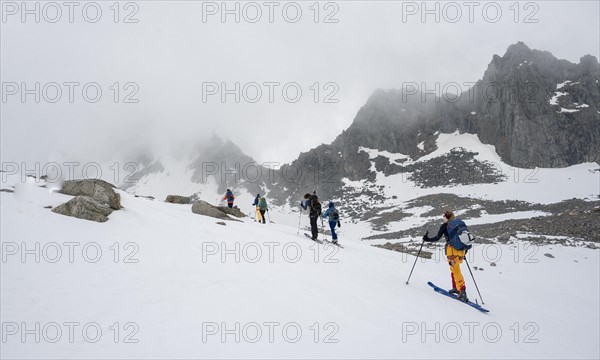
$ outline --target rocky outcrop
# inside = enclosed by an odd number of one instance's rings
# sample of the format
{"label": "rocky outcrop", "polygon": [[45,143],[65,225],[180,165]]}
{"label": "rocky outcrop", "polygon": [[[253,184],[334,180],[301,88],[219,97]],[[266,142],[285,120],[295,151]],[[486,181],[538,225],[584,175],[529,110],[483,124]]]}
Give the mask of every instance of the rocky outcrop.
{"label": "rocky outcrop", "polygon": [[110,207],[89,196],[79,195],[70,200],[66,203],[60,205],[50,210],[58,214],[64,215],[97,222],[106,222],[109,216],[114,210]]}
{"label": "rocky outcrop", "polygon": [[474,111],[476,116],[463,116],[461,123],[463,130],[477,133],[483,142],[494,145],[505,162],[518,167],[562,167],[585,162],[600,161],[600,88],[598,84],[600,77],[600,66],[597,59],[590,55],[582,57],[579,64],[557,59],[549,52],[529,49],[524,43],[520,42],[510,46],[504,56],[495,55],[482,78],[475,87],[474,101],[461,103],[462,112]]}
{"label": "rocky outcrop", "polygon": [[179,204],[191,204],[191,200],[190,197],[175,195],[168,195],[165,201],[165,202]]}
{"label": "rocky outcrop", "polygon": [[230,215],[234,216],[238,218],[242,218],[245,217],[244,213],[236,206],[235,206],[232,208],[231,208],[224,206],[220,206],[216,208],[229,215]]}
{"label": "rocky outcrop", "polygon": [[114,191],[115,187],[111,184],[105,181],[98,179],[86,179],[82,180],[72,180],[64,181],[61,188],[58,192],[68,195],[77,196],[86,196],[92,198],[97,202],[115,210],[121,209],[120,195]]}
{"label": "rocky outcrop", "polygon": [[[276,186],[270,186],[270,197],[276,205],[285,199],[300,199],[305,191],[317,190],[321,198],[342,198],[344,194],[342,178],[347,178],[353,181],[376,180],[368,154],[360,149],[361,147],[404,154],[415,160],[434,151],[437,133],[451,133],[457,130],[477,134],[483,143],[494,145],[498,153],[507,164],[523,168],[544,167],[562,167],[587,162],[600,162],[600,66],[595,56],[585,55],[578,64],[555,58],[550,52],[529,49],[523,42],[510,46],[503,56],[495,55],[481,79],[470,89],[461,94],[458,100],[415,93],[408,95],[400,90],[377,90],[358,112],[352,124],[330,144],[324,144],[304,153],[276,174]],[[405,166],[401,163],[391,163],[384,158],[374,159],[377,170],[387,173],[413,172],[412,179],[422,186],[437,186],[441,181],[432,181],[431,170],[441,173],[439,166],[457,158],[457,154],[451,154],[417,166]],[[450,179],[452,184],[492,183],[503,179],[494,172],[493,164],[474,163],[466,158],[468,152],[456,165],[468,169],[468,178]]]}
{"label": "rocky outcrop", "polygon": [[[523,42],[508,47],[504,55],[494,55],[481,79],[469,90],[466,85],[458,98],[394,90],[376,90],[357,113],[351,125],[330,144],[324,144],[299,155],[297,159],[273,172],[258,165],[237,146],[216,137],[199,145],[188,168],[193,171],[190,179],[203,184],[208,176],[214,176],[219,184],[218,192],[224,193],[226,188],[244,188],[253,195],[269,188],[270,205],[283,205],[290,202],[295,208],[304,193],[315,190],[321,199],[341,199],[348,205],[366,207],[349,216],[355,218],[385,198],[385,192],[375,186],[376,174],[372,169],[373,161],[377,170],[386,174],[405,173],[421,187],[448,185],[493,183],[504,179],[494,170],[492,163],[474,161],[471,149],[451,153],[411,165],[412,161],[436,151],[437,134],[459,132],[476,134],[483,143],[493,145],[506,164],[522,168],[545,167],[561,167],[587,162],[600,162],[600,65],[596,57],[589,55],[583,56],[578,64],[558,59],[549,52],[529,49]],[[384,156],[373,159],[360,147],[408,155],[407,161],[390,161]],[[344,187],[344,178],[366,184],[360,193]],[[360,195],[367,195],[371,201],[368,205],[355,204]],[[163,171],[162,166],[154,165],[153,171]]]}
{"label": "rocky outcrop", "polygon": [[191,209],[193,213],[225,220],[235,220],[229,216],[229,214],[233,215],[237,217],[244,217],[243,213],[237,209],[232,209],[221,207],[217,207],[212,205],[207,202],[201,200],[197,200],[192,203],[192,207]]}

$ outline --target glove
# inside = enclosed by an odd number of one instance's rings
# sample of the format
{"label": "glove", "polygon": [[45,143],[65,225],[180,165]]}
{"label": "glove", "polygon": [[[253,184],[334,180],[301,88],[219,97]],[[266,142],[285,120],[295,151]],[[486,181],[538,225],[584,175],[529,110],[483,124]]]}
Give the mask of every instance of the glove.
{"label": "glove", "polygon": [[341,224],[339,220],[338,220],[337,224],[338,228],[341,228]]}
{"label": "glove", "polygon": [[423,241],[428,241],[428,230],[425,235],[423,237]]}

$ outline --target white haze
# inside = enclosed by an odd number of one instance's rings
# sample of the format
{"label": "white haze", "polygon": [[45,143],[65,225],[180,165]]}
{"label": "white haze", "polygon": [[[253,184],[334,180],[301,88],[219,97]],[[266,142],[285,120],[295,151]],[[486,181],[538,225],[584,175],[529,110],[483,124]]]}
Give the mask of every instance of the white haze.
{"label": "white haze", "polygon": [[[214,133],[231,140],[258,161],[290,162],[300,153],[320,144],[330,142],[351,123],[356,113],[376,88],[401,88],[403,82],[448,83],[474,82],[481,77],[494,54],[502,55],[510,44],[523,40],[531,48],[551,51],[557,57],[576,62],[585,54],[599,55],[599,4],[594,1],[558,1],[538,2],[537,23],[515,23],[508,3],[501,2],[504,14],[498,23],[488,23],[477,12],[473,24],[465,19],[457,23],[437,22],[431,17],[423,24],[413,16],[403,23],[401,2],[339,2],[338,23],[314,23],[309,8],[313,2],[299,2],[305,13],[298,23],[288,23],[276,15],[274,23],[220,22],[217,17],[209,17],[207,23],[202,23],[202,4],[198,2],[138,2],[137,24],[112,23],[109,3],[102,3],[103,19],[94,25],[83,21],[51,23],[20,22],[17,17],[9,17],[1,25],[1,77],[3,83],[98,82],[104,91],[103,99],[94,105],[78,99],[72,104],[64,100],[55,104],[29,101],[22,103],[13,97],[1,104],[1,161],[40,161],[70,159],[105,162],[131,159],[139,151],[160,154],[180,145],[186,148]],[[257,103],[221,103],[213,97],[206,103],[202,102],[202,82],[258,82],[300,83],[304,93],[298,104],[287,103],[277,94],[274,104],[264,100]],[[114,82],[139,84],[138,104],[112,103],[109,88]],[[315,82],[322,84],[333,82],[339,85],[338,103],[314,103],[309,88]],[[528,12],[521,8],[521,19]]]}

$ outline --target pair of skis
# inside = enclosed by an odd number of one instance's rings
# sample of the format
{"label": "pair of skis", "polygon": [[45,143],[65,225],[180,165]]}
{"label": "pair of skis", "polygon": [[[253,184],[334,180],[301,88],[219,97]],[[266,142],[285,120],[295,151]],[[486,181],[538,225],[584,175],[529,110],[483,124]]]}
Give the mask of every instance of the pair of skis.
{"label": "pair of skis", "polygon": [[480,311],[486,313],[490,311],[480,306],[479,304],[471,302],[472,301],[465,302],[461,300],[456,296],[450,293],[446,290],[437,286],[431,282],[428,282],[428,285],[432,287],[434,291],[438,293],[449,297],[466,304]]}
{"label": "pair of skis", "polygon": [[304,233],[305,236],[313,241],[318,242],[316,243],[323,244],[324,242],[324,241],[330,244],[338,247],[343,249],[344,247],[338,243],[333,243],[332,241],[326,240],[312,239],[312,237],[310,234],[306,233]]}

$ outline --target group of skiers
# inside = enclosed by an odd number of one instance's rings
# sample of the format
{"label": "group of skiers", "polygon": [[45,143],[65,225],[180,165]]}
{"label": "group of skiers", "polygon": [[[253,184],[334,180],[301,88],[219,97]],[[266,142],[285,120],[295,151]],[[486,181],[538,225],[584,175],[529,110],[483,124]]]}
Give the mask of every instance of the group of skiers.
{"label": "group of skiers", "polygon": [[[428,230],[423,237],[423,242],[435,242],[444,237],[446,241],[445,248],[445,253],[450,267],[452,288],[449,292],[457,297],[460,301],[468,302],[465,283],[460,267],[468,251],[472,247],[471,243],[473,239],[464,222],[455,216],[452,211],[446,211],[443,215],[443,222],[438,231],[437,235],[433,237],[428,236]],[[318,240],[318,218],[327,219],[331,231],[332,241],[334,244],[338,244],[338,236],[336,232],[336,227],[341,227],[338,211],[333,202],[328,202],[328,208],[323,214],[321,203],[315,191],[311,194],[307,192],[304,196],[304,200],[300,204],[301,208],[305,210],[309,210],[308,214],[310,222],[312,240]],[[264,194],[262,197],[259,192],[256,196],[252,205],[256,207],[256,220],[266,225],[265,213],[268,212],[268,206]],[[230,189],[228,189],[223,199],[227,201],[229,208],[232,208],[235,197]]]}
{"label": "group of skiers", "polygon": [[[268,206],[266,201],[265,196],[261,196],[259,192],[256,196],[252,205],[256,207],[256,220],[261,223],[266,224],[265,212],[268,212]],[[233,208],[233,204],[235,199],[235,197],[231,189],[227,189],[225,194],[222,199],[226,201],[229,208]]]}
{"label": "group of skiers", "polygon": [[332,242],[337,245],[338,241],[338,237],[336,231],[336,227],[342,227],[339,218],[339,214],[333,202],[329,202],[328,207],[325,213],[322,213],[322,207],[317,195],[313,191],[313,194],[306,193],[304,196],[304,201],[299,204],[305,210],[309,209],[309,215],[311,230],[311,240],[317,240],[318,236],[318,226],[317,221],[320,216],[323,219],[327,218],[331,230]]}
{"label": "group of skiers", "polygon": [[[327,210],[322,214],[322,207],[317,195],[313,191],[313,195],[308,193],[304,195],[305,201],[301,202],[300,206],[305,210],[309,209],[309,216],[312,236],[310,237],[314,240],[317,240],[318,236],[318,226],[317,222],[318,218],[327,219],[331,230],[332,240],[334,244],[338,244],[338,237],[336,231],[336,227],[342,227],[339,218],[339,214],[333,202],[329,202]],[[262,224],[266,224],[266,219],[265,214],[269,211],[265,196],[258,193],[255,198],[252,204],[256,209],[256,220]],[[228,189],[222,199],[228,202],[227,203],[228,207],[232,209],[235,197],[231,189]]]}

